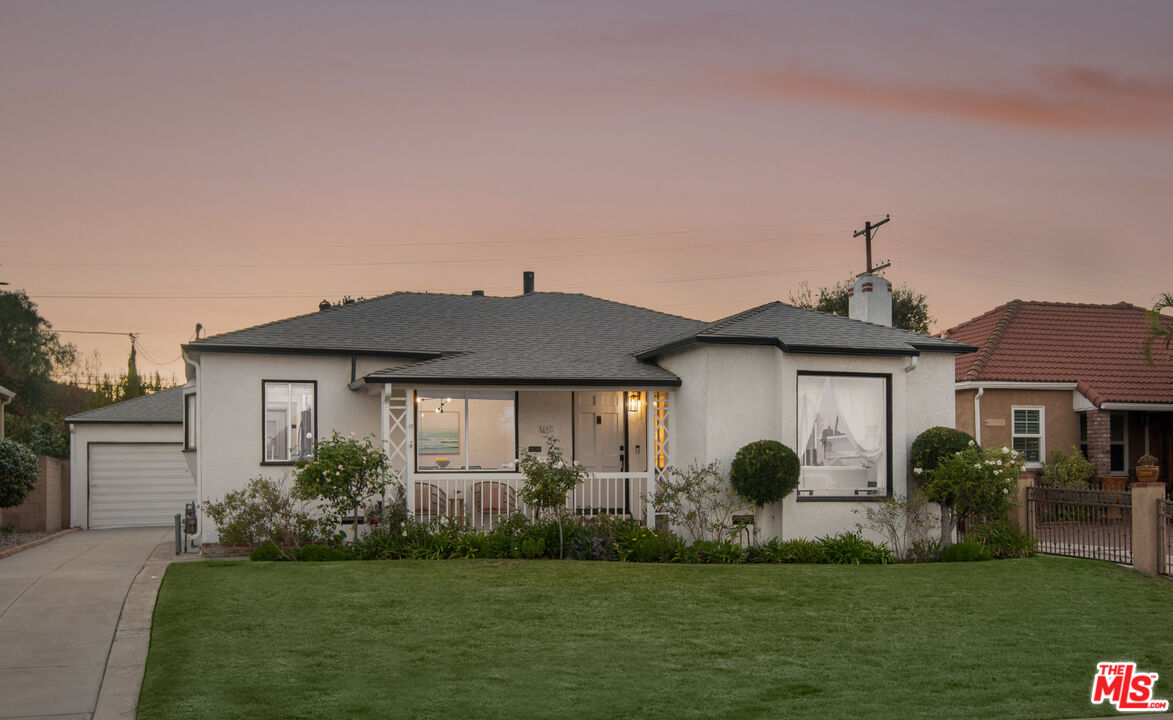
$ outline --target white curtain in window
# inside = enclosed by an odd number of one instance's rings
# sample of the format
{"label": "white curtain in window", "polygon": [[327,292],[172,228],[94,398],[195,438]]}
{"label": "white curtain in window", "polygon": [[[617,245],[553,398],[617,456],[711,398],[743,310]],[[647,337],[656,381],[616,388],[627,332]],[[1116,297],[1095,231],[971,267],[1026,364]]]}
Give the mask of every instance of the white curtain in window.
{"label": "white curtain in window", "polygon": [[838,376],[831,379],[831,385],[836,405],[839,411],[840,428],[844,430],[853,444],[870,467],[880,461],[884,453],[886,420],[884,382],[881,378]]}
{"label": "white curtain in window", "polygon": [[805,458],[805,453],[809,445],[819,407],[828,381],[827,377],[812,377],[800,376],[798,384],[799,421],[797,445],[800,457]]}

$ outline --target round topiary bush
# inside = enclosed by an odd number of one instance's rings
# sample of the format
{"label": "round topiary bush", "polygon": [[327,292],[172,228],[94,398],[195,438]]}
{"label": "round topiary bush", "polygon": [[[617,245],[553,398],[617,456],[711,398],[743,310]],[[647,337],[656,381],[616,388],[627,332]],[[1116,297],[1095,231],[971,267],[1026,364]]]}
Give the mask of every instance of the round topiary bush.
{"label": "round topiary bush", "polygon": [[759,507],[779,501],[797,488],[800,469],[799,459],[795,452],[780,442],[772,440],[760,440],[743,446],[733,460],[730,473],[730,483],[739,496]]}
{"label": "round topiary bush", "polygon": [[925,471],[930,471],[936,468],[945,458],[963,450],[974,440],[972,436],[962,431],[952,428],[941,426],[937,426],[928,429],[921,433],[914,441],[911,449],[911,463],[913,468],[920,468]]}
{"label": "round topiary bush", "polygon": [[36,486],[38,479],[37,456],[33,451],[22,445],[6,438],[0,437],[0,508],[19,506]]}

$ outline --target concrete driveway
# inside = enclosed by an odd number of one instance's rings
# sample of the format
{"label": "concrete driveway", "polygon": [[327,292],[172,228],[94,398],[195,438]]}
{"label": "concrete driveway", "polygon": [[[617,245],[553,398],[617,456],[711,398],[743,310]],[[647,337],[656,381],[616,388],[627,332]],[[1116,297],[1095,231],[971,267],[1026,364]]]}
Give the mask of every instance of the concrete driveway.
{"label": "concrete driveway", "polygon": [[[174,536],[172,528],[138,528],[111,530],[87,530],[73,533],[0,560],[0,718],[94,718],[104,677],[108,687],[132,689],[136,703],[143,665],[113,661],[122,654],[115,649],[115,634],[139,634],[137,645],[146,646],[154,594],[150,593],[150,607],[133,608],[137,616],[145,615],[145,623],[129,630],[118,627],[131,586],[159,547],[149,569],[155,589],[173,551],[159,546]],[[123,708],[131,701],[123,698]]]}

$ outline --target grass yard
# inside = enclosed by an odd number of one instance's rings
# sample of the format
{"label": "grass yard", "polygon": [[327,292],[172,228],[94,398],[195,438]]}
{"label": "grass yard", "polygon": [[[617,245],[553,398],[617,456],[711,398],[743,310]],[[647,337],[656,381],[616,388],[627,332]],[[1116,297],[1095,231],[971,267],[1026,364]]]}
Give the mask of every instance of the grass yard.
{"label": "grass yard", "polygon": [[673,565],[523,561],[276,563],[213,562],[174,564],[167,571],[157,605],[138,718],[601,718],[1056,718],[1112,715],[1111,706],[1088,703],[1097,661],[1135,660],[1143,671],[1161,673],[1155,697],[1173,699],[1173,583],[1148,578],[1108,563],[1041,557],[1014,561],[893,566]]}

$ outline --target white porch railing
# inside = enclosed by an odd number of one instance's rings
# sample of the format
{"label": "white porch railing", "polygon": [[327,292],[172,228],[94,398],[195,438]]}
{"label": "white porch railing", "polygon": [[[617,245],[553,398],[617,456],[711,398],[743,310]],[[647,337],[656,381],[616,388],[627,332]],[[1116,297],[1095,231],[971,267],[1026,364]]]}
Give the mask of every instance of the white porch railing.
{"label": "white porch railing", "polygon": [[[416,473],[408,478],[406,485],[409,514],[419,521],[428,521],[444,517],[489,532],[502,520],[517,512],[532,520],[536,517],[536,511],[521,500],[521,491],[525,477],[517,473],[478,473],[474,474]],[[629,472],[625,473],[592,473],[585,482],[567,494],[566,505],[573,515],[585,518],[612,515],[647,520],[651,472]]]}

